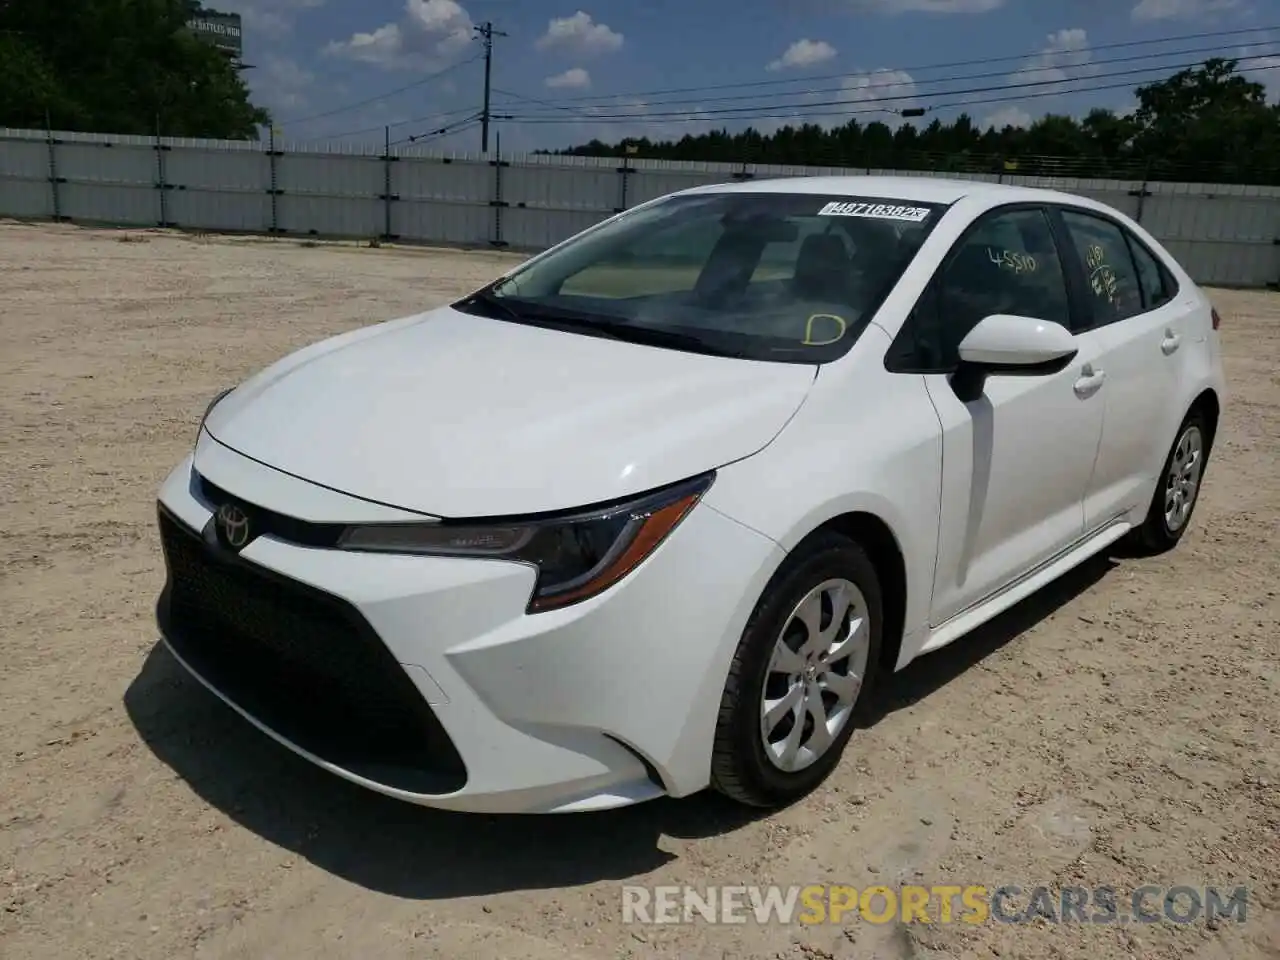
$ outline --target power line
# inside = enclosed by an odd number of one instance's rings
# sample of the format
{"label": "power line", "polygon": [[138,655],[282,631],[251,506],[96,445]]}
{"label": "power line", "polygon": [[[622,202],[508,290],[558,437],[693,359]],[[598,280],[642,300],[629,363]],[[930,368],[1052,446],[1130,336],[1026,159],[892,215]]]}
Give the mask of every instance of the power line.
{"label": "power line", "polygon": [[[1221,45],[1209,46],[1094,60],[1078,64],[1030,66],[1011,71],[993,71],[938,78],[915,80],[914,86],[1040,74],[1048,70],[1083,69],[1118,63],[1143,62],[1160,58],[1222,52]],[[496,89],[495,93],[578,115],[590,120],[589,107],[571,107],[560,101],[552,101]],[[782,93],[744,94],[699,98],[695,103],[699,107],[709,103],[751,100],[795,94],[789,91]],[[856,88],[859,92],[876,89],[903,86],[900,80],[874,80]],[[666,100],[645,100],[645,107],[666,104],[685,104],[693,102],[685,97]],[[837,86],[812,88],[805,91],[806,94],[843,92],[850,88]],[[1274,47],[1279,41],[1265,41],[1261,46]],[[1161,65],[1150,69],[1167,69],[1177,65]],[[600,104],[605,108],[611,104]]]}
{"label": "power line", "polygon": [[583,119],[591,119],[591,114],[581,112],[581,108],[577,109],[561,105],[556,102],[494,88],[494,93],[521,101],[549,107],[554,109],[571,113]]}
{"label": "power line", "polygon": [[[670,116],[635,114],[622,116],[561,118],[555,117],[522,117],[517,115],[512,118],[526,124],[558,124],[590,122],[603,124],[618,123],[642,124],[649,123],[706,122],[714,117],[681,115]],[[1088,93],[1119,89],[1132,89],[1132,81],[1061,90],[1053,90],[933,104],[926,108],[930,111],[959,107],[967,107],[1058,96],[1068,93]],[[881,107],[865,106],[857,109],[845,110],[822,110],[817,113],[765,113],[720,119],[752,121],[765,119],[800,120],[833,116],[848,117],[897,111]],[[1255,73],[1280,69],[1280,63],[1252,68]]]}
{"label": "power line", "polygon": [[478,116],[454,127],[446,128],[408,140],[394,141],[390,144],[393,147],[410,143],[417,145],[431,143],[473,130],[480,125],[480,120]]}
{"label": "power line", "polygon": [[278,122],[280,125],[287,124],[297,125],[336,115],[379,102],[410,90],[415,89],[439,79],[479,59],[481,55],[476,55],[405,85],[377,95],[317,114]]}
{"label": "power line", "polygon": [[[1061,95],[1062,91],[1049,90],[1025,95],[1016,95],[989,98],[982,100],[960,101],[946,102],[932,105],[926,109],[931,111],[976,105],[1034,99]],[[1066,93],[1085,93],[1118,89],[1132,89],[1132,81],[1127,82],[1068,90]],[[1251,68],[1256,72],[1260,72],[1280,69],[1280,63]],[[1258,59],[1272,59],[1268,57],[1259,57]],[[1199,64],[1192,64],[1193,68]]]}
{"label": "power line", "polygon": [[477,114],[476,107],[465,107],[449,111],[435,113],[390,123],[350,130],[318,137],[308,138],[313,141],[342,139],[348,137],[363,134],[373,133],[405,126],[422,124],[432,121],[440,121],[466,113]]}
{"label": "power line", "polygon": [[[751,81],[693,87],[670,88],[609,94],[596,94],[559,98],[557,102],[562,104],[596,102],[608,105],[607,101],[625,98],[646,98],[659,95],[724,90],[733,90],[800,83],[805,84],[829,80],[847,79],[861,74],[848,72],[768,80]],[[1090,52],[1135,47],[1146,47],[1162,44],[1246,35],[1258,35],[1280,30],[1280,25],[1273,26],[1178,35],[1163,38],[1103,44],[1087,48]],[[1020,61],[1044,54],[1045,50],[1036,50],[1013,55],[900,67],[903,72],[918,72],[959,68]],[[1081,51],[1049,51],[1067,54]]]}
{"label": "power line", "polygon": [[[586,114],[574,117],[572,122],[584,122],[654,120],[678,120],[701,121],[712,119],[741,119],[788,118],[812,115],[811,111],[818,110],[818,116],[833,112],[822,108],[846,106],[858,102],[845,98],[819,101],[806,100],[741,107],[725,107],[696,111],[693,117],[689,111],[661,111],[638,114]],[[1192,68],[1201,65],[1197,62],[1164,65],[1104,73],[1091,77],[1080,77],[983,86],[932,92],[923,96],[982,94],[998,91],[1051,87],[1059,88],[1039,94],[1023,94],[1024,99],[1039,96],[1053,96],[1068,92],[1114,89],[1131,85],[1133,81],[1109,86],[1062,90],[1065,85],[1089,79],[1106,79]],[[870,98],[867,102],[871,104],[895,103],[921,99],[919,93]],[[523,122],[566,123],[569,119],[535,114],[515,117]],[[1238,63],[1273,59],[1268,54],[1236,59]],[[898,112],[892,108],[879,106],[861,112]],[[763,110],[785,110],[791,111],[783,114],[760,113]],[[856,92],[860,93],[867,88],[858,88]]]}
{"label": "power line", "polygon": [[431,130],[425,133],[413,135],[391,142],[392,146],[407,143],[415,143],[429,141],[445,136],[460,132],[465,129],[472,129],[481,119],[481,113],[473,112],[470,116],[444,125],[437,129]]}
{"label": "power line", "polygon": [[[893,103],[916,100],[923,96],[934,96],[989,93],[994,91],[1028,89],[1039,87],[1062,87],[1066,84],[1091,79],[1106,79],[1193,68],[1200,65],[1200,61],[1178,64],[1166,64],[1098,74],[1093,77],[1073,77],[935,91],[922,94],[917,92],[880,97],[867,98],[867,103]],[[827,107],[845,106],[858,102],[845,97],[832,100],[806,100],[693,110],[698,115],[689,119],[746,118],[757,115],[760,110],[798,110],[807,111]],[[576,119],[594,122],[600,120],[627,120],[639,117],[656,119],[687,118],[691,111],[687,109],[674,111],[648,111],[644,113],[609,114],[605,113],[577,113]],[[851,89],[847,92],[861,94],[868,89],[905,86],[902,82],[888,82]],[[1244,58],[1236,58],[1238,62],[1271,60],[1271,55],[1258,55]],[[519,118],[527,121],[552,119],[544,115],[532,114]],[[880,108],[880,112],[897,112],[892,109]],[[1059,92],[1071,92],[1058,90],[1047,95],[1055,95]]]}

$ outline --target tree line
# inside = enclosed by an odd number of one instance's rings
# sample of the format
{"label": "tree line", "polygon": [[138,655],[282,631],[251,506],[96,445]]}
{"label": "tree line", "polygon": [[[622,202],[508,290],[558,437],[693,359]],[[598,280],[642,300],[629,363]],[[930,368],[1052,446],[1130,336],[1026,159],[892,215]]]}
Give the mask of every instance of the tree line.
{"label": "tree line", "polygon": [[250,103],[249,92],[237,67],[225,54],[195,36],[186,26],[193,14],[217,12],[191,0],[0,0],[0,127],[29,128],[106,133],[152,135],[161,127],[166,135],[236,139],[257,138],[260,126],[271,122],[268,112]]}
{"label": "tree line", "polygon": [[752,128],[733,133],[723,129],[660,142],[643,137],[608,143],[598,140],[550,153],[575,155],[883,169],[1269,184],[1280,184],[1280,106],[1268,104],[1265,87],[1239,73],[1235,60],[1216,58],[1135,89],[1136,109],[1125,116],[1108,109],[1094,109],[1081,119],[1067,115],[1047,114],[1026,127],[982,128],[966,113],[947,123],[936,119],[921,128],[908,122],[894,128],[882,122],[861,123],[855,119],[835,128],[809,123],[785,126],[769,135]]}

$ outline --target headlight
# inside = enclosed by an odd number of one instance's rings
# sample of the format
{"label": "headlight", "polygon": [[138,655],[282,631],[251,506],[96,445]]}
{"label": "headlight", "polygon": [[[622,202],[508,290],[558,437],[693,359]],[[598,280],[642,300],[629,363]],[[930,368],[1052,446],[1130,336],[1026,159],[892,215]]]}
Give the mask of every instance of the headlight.
{"label": "headlight", "polygon": [[539,571],[528,612],[539,612],[571,605],[599,594],[631,572],[663,542],[710,487],[715,475],[711,473],[622,503],[582,512],[508,520],[375,524],[349,527],[340,537],[338,547],[348,550],[453,557],[503,559],[530,564]]}
{"label": "headlight", "polygon": [[220,402],[236,388],[232,387],[224,390],[219,393],[210,401],[201,417],[197,430],[197,438],[203,429],[206,420],[215,407]]}

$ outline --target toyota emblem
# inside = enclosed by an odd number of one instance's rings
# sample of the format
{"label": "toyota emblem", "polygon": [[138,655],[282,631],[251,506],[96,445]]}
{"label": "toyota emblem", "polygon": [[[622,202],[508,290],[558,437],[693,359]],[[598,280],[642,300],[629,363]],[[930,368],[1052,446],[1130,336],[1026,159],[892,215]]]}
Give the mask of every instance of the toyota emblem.
{"label": "toyota emblem", "polygon": [[247,544],[251,537],[251,525],[249,515],[240,507],[231,503],[225,503],[218,508],[217,515],[217,528],[225,544],[235,550],[239,550]]}

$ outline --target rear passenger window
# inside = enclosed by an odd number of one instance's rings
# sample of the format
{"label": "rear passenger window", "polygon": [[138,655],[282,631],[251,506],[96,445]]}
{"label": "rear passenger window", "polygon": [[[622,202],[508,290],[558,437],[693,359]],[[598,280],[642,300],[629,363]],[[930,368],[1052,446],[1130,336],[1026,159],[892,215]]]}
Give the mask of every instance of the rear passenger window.
{"label": "rear passenger window", "polygon": [[1164,272],[1156,259],[1136,238],[1129,234],[1127,238],[1136,268],[1145,309],[1150,310],[1155,309],[1172,299],[1173,294]]}
{"label": "rear passenger window", "polygon": [[1128,318],[1144,311],[1142,289],[1125,235],[1119,226],[1106,219],[1074,211],[1063,210],[1061,214],[1085,272],[1087,289],[1096,327]]}

